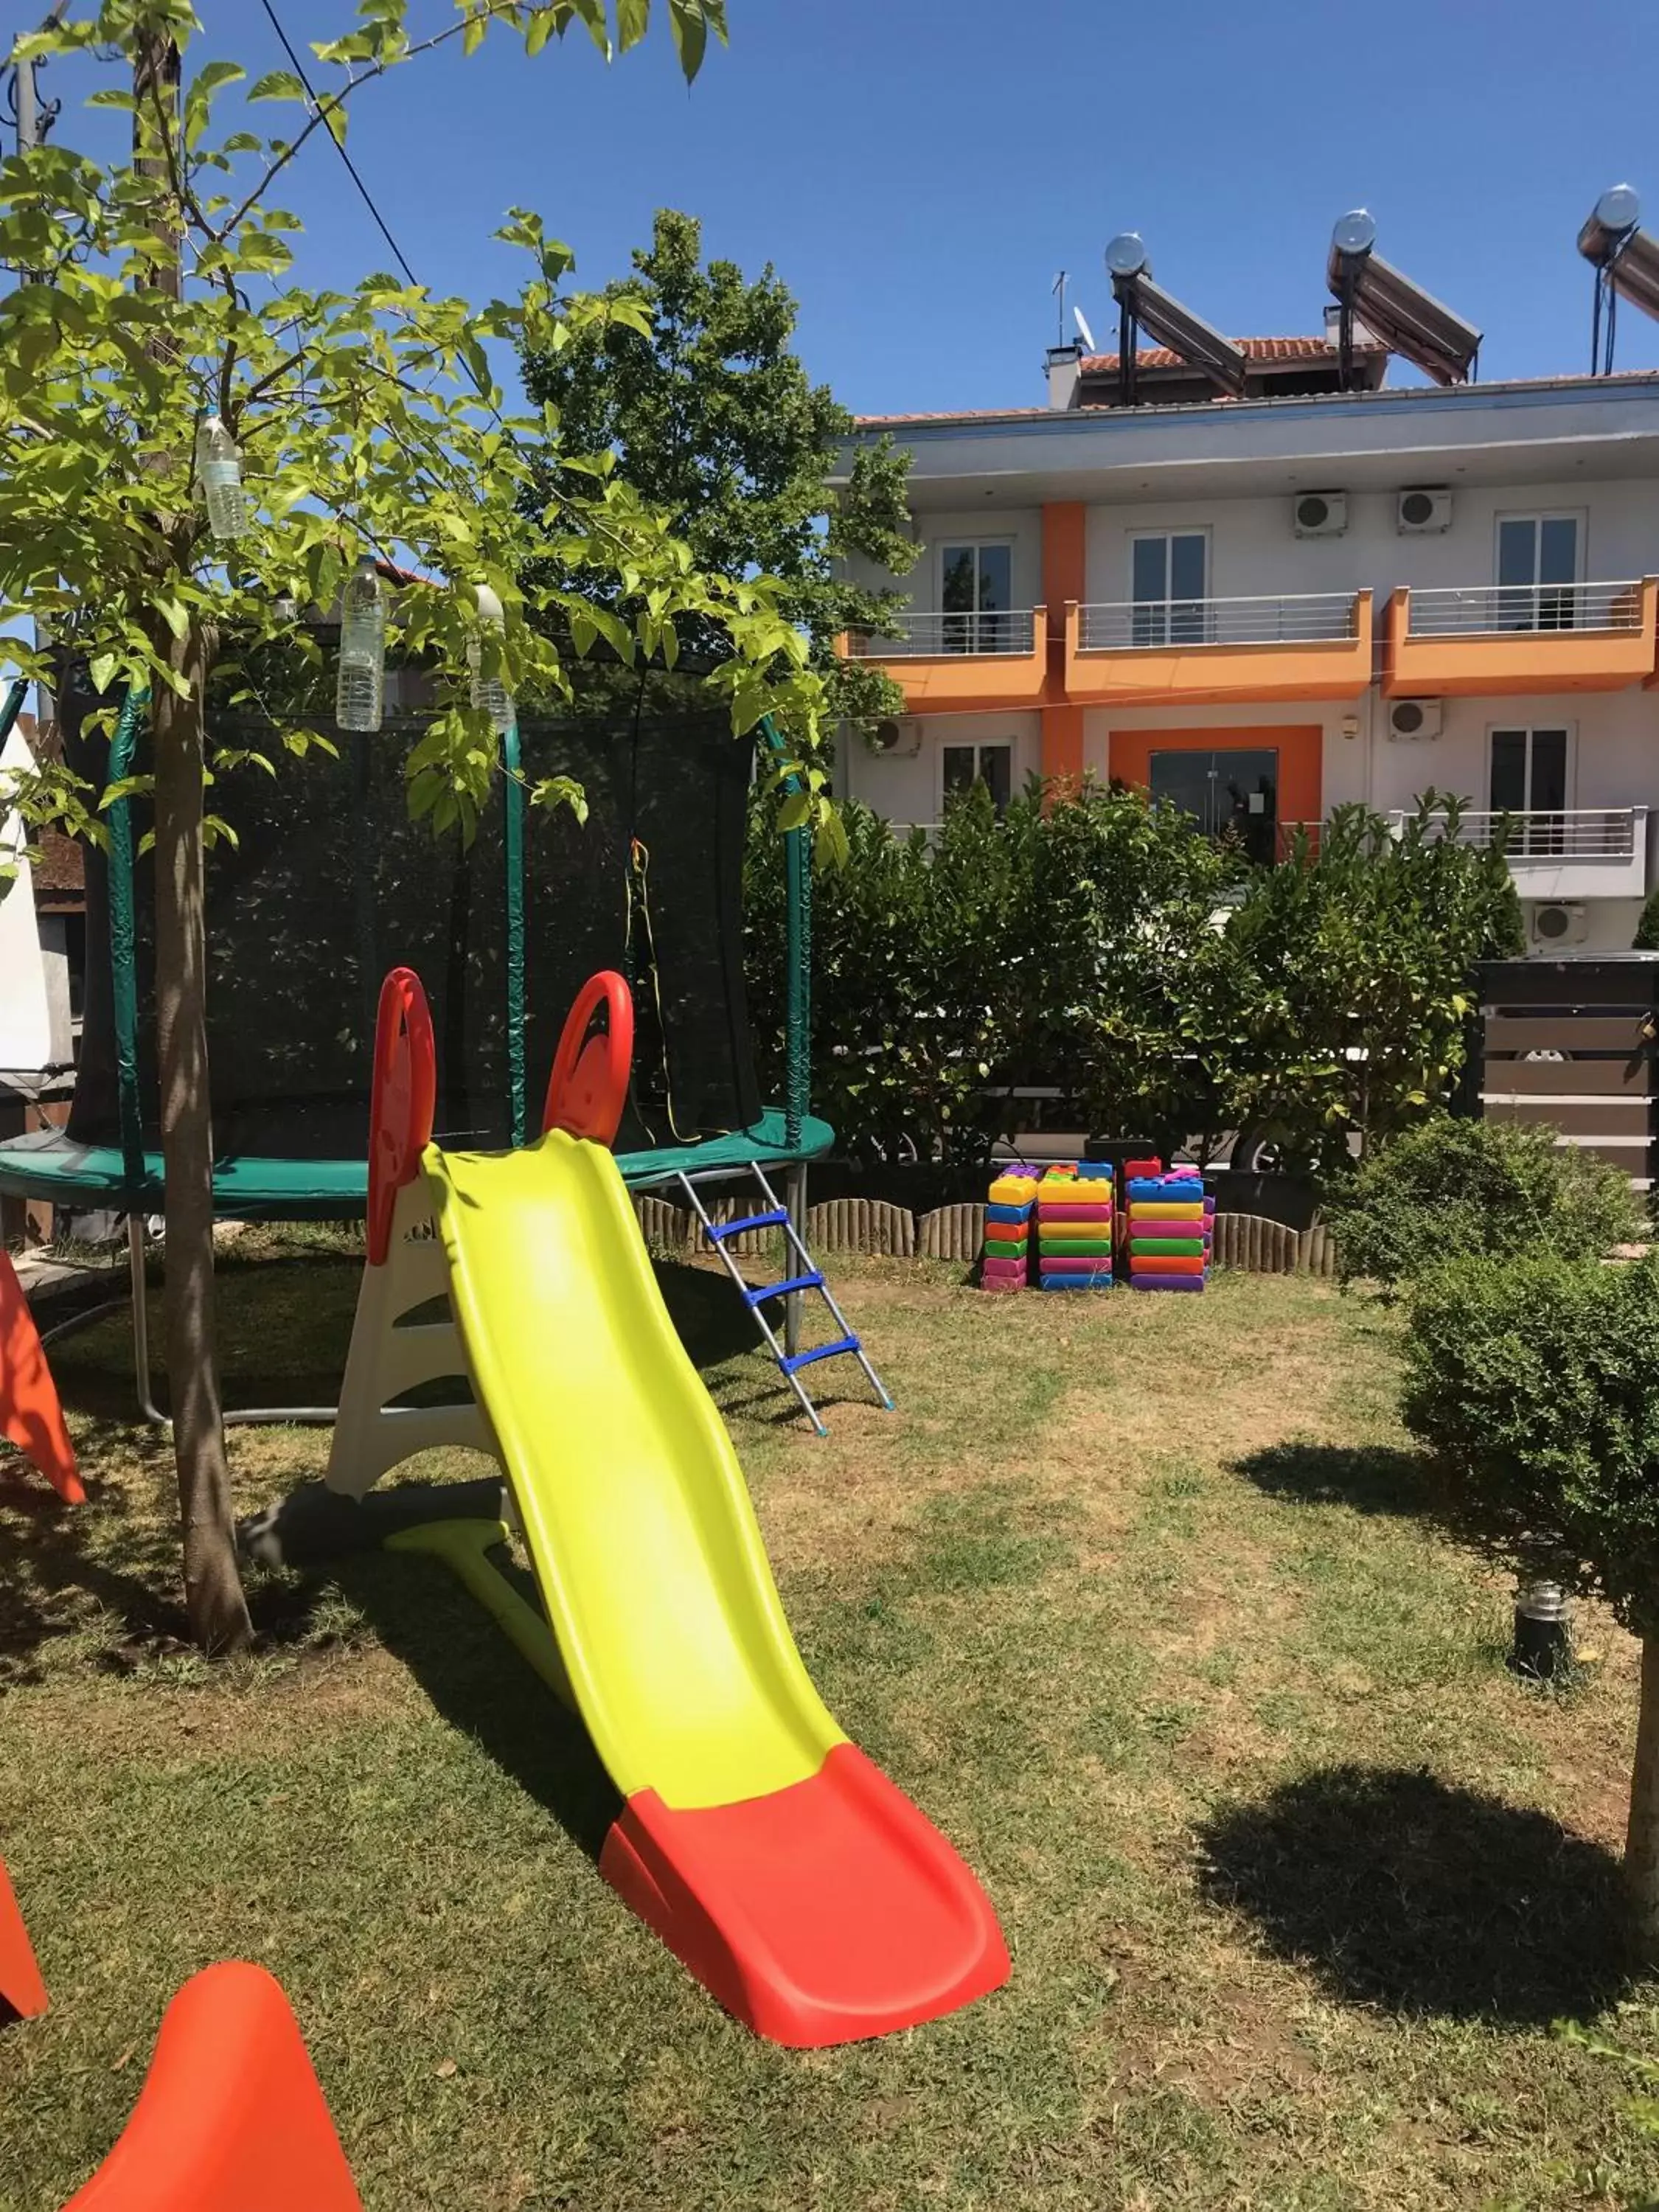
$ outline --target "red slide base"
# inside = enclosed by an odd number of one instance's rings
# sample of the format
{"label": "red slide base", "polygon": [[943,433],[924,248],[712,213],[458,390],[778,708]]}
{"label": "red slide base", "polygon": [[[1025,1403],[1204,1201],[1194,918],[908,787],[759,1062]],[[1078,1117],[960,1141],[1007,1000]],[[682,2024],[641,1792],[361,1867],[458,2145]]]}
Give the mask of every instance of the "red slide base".
{"label": "red slide base", "polygon": [[279,1985],[264,1969],[248,1963],[228,1962],[208,1967],[187,1982],[166,2010],[150,2068],[130,2122],[104,2163],[66,2208],[66,2212],[362,2212],[361,2203],[295,2017]]}
{"label": "red slide base", "polygon": [[672,1810],[651,1790],[632,1796],[607,1835],[600,1872],[725,2008],[762,2036],[790,2047],[818,2047],[878,2036],[939,2016],[1001,1986],[1012,1967],[991,1903],[966,1863],[905,1796],[854,1746],[836,1746],[816,1777],[764,1796],[709,1808]]}
{"label": "red slide base", "polygon": [[40,1339],[11,1261],[0,1248],[0,1431],[29,1457],[68,1504],[85,1502],[74,1454]]}
{"label": "red slide base", "polygon": [[4,1864],[0,1861],[0,2023],[39,2016],[47,2009],[48,1997]]}

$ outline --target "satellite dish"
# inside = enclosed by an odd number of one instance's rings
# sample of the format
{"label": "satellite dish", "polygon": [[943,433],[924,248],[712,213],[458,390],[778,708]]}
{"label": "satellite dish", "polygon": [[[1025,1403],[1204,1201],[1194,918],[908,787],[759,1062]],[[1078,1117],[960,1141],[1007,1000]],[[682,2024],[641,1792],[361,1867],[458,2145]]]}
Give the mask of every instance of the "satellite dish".
{"label": "satellite dish", "polygon": [[1151,273],[1151,264],[1144,241],[1139,234],[1129,232],[1115,236],[1105,248],[1105,265],[1109,274],[1116,278]]}
{"label": "satellite dish", "polygon": [[1362,208],[1350,211],[1340,217],[1334,228],[1332,243],[1337,252],[1345,254],[1362,254],[1369,252],[1375,244],[1377,226],[1369,211]]}
{"label": "satellite dish", "polygon": [[1077,328],[1086,349],[1091,355],[1097,350],[1096,342],[1089,325],[1081,310],[1074,306],[1073,312]]}

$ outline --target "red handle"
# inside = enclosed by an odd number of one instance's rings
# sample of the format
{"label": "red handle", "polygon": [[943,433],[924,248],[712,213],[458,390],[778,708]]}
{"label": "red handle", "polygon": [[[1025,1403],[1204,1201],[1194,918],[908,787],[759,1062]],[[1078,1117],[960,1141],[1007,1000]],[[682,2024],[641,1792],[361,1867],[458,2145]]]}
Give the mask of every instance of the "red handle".
{"label": "red handle", "polygon": [[[608,1146],[614,1139],[627,1100],[633,1048],[634,1012],[627,981],[614,970],[595,974],[579,994],[563,1026],[547,1089],[542,1123],[544,1132],[555,1127]],[[594,1030],[594,1020],[602,1011],[605,1018],[604,1029]]]}
{"label": "red handle", "polygon": [[383,1264],[388,1253],[396,1193],[418,1173],[421,1155],[431,1137],[435,1101],[435,1047],[428,1004],[418,975],[406,967],[391,970],[383,981],[378,1006],[371,1101],[368,1170],[368,1255],[371,1265]]}

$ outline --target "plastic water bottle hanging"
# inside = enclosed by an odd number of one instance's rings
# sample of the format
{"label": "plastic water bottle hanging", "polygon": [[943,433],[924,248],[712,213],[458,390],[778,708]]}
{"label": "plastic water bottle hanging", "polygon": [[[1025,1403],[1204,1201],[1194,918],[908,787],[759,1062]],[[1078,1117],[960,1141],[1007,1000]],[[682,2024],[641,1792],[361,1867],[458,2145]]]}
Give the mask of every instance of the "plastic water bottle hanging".
{"label": "plastic water bottle hanging", "polygon": [[386,609],[384,587],[373,556],[361,556],[343,588],[339,659],[337,684],[336,720],[341,729],[369,733],[380,730],[383,720]]}
{"label": "plastic water bottle hanging", "polygon": [[204,419],[198,433],[195,464],[212,537],[218,544],[228,544],[247,536],[250,526],[248,504],[242,481],[240,453],[218,415],[210,415]]}
{"label": "plastic water bottle hanging", "polygon": [[[471,673],[471,702],[474,708],[486,712],[497,732],[506,732],[516,720],[515,704],[501,677],[486,677],[483,672],[483,647],[482,637],[475,635],[468,642],[467,654]],[[487,585],[477,587],[477,605],[481,625],[494,629],[498,635],[504,630],[504,611],[499,596]]]}

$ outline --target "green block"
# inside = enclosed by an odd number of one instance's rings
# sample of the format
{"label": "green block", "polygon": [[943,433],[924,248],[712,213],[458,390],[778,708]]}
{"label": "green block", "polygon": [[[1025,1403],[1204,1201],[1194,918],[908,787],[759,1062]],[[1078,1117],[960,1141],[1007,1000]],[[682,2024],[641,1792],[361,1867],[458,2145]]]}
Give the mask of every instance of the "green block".
{"label": "green block", "polygon": [[1147,1237],[1132,1237],[1130,1247],[1132,1255],[1149,1256],[1198,1256],[1203,1254],[1205,1248],[1203,1237],[1167,1239]]}

